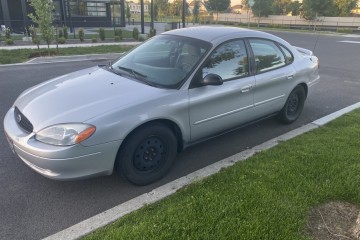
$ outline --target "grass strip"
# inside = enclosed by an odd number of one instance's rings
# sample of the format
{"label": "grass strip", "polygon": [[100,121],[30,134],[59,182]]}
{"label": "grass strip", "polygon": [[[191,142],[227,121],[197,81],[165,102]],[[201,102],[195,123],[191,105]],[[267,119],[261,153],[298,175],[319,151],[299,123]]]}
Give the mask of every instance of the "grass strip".
{"label": "grass strip", "polygon": [[86,240],[95,239],[271,239],[309,239],[304,232],[308,211],[312,206],[334,200],[346,201],[360,206],[360,193],[359,189],[360,177],[360,109],[338,119],[321,128],[280,144],[276,147],[255,155],[249,159],[204,180],[192,184],[173,195],[157,203],[145,207],[85,237]]}
{"label": "grass strip", "polygon": [[[95,54],[106,53],[121,53],[127,51],[134,46],[118,45],[106,45],[108,46],[85,47],[81,47],[59,48],[57,53],[55,48],[50,49],[52,56],[73,55]],[[36,49],[17,49],[15,50],[0,50],[0,64],[9,64],[25,62],[29,60],[40,51]],[[47,49],[41,49],[42,56],[48,56]]]}

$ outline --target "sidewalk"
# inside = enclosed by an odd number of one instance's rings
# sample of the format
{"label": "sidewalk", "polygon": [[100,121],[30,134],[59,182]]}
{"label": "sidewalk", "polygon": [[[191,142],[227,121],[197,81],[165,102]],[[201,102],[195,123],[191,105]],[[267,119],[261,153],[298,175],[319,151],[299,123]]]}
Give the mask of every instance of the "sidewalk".
{"label": "sidewalk", "polygon": [[[80,47],[92,47],[97,46],[116,45],[137,45],[141,42],[134,41],[130,41],[128,42],[120,42],[94,43],[87,43],[67,44],[59,44],[58,47],[61,48]],[[19,46],[0,46],[0,50],[6,50],[25,49],[37,49],[37,45],[21,45]],[[42,45],[38,46],[42,49],[47,48],[47,45],[42,44]],[[53,49],[56,48],[56,44],[51,44],[50,47],[51,48]]]}

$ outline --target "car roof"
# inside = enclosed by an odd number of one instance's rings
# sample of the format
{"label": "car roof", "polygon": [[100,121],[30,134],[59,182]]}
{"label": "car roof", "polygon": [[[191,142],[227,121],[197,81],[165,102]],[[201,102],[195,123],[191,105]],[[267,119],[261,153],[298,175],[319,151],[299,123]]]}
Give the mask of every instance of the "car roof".
{"label": "car roof", "polygon": [[219,40],[223,41],[227,39],[236,38],[255,37],[266,38],[283,43],[287,42],[269,33],[259,31],[242,28],[235,27],[219,26],[201,26],[197,27],[184,28],[168,31],[161,34],[163,35],[174,35],[188,37],[197,39],[209,42],[214,43],[218,42]]}

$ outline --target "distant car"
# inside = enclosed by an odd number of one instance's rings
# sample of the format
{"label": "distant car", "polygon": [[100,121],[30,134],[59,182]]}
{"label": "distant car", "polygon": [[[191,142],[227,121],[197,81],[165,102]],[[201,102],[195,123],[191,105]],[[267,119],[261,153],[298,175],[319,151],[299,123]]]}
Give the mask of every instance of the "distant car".
{"label": "distant car", "polygon": [[285,123],[292,123],[298,118],[303,109],[305,100],[315,83],[319,82],[318,59],[309,50],[295,47],[275,36],[263,32],[227,27],[195,27],[169,31],[154,37],[140,45],[113,63],[106,66],[98,66],[61,76],[35,86],[23,92],[6,115],[4,122],[4,129],[12,149],[26,164],[39,173],[49,178],[61,180],[69,180],[101,175],[110,175],[115,168],[129,181],[137,185],[149,184],[163,177],[170,168],[178,152],[187,146],[241,125],[275,114]]}

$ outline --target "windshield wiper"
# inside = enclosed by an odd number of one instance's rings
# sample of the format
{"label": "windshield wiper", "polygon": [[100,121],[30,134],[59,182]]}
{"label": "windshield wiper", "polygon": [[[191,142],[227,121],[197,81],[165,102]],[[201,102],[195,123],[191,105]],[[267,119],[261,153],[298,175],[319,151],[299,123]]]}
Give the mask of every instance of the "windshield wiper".
{"label": "windshield wiper", "polygon": [[136,80],[146,83],[148,85],[152,86],[156,86],[156,84],[154,84],[154,83],[147,80],[146,81],[147,76],[136,71],[130,68],[123,67],[121,66],[117,66],[118,69],[125,71],[129,73],[131,73],[131,74]]}

